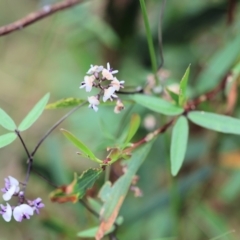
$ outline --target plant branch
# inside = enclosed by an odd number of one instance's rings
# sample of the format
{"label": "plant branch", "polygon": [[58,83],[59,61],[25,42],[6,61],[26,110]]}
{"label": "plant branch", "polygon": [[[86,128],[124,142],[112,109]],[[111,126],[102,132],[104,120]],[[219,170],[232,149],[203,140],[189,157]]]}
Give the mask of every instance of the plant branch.
{"label": "plant branch", "polygon": [[67,0],[51,5],[46,5],[41,9],[35,12],[33,12],[22,18],[17,21],[7,25],[0,27],[0,36],[6,35],[18,30],[20,30],[27,26],[32,24],[38,21],[55,13],[59,11],[67,9],[83,2],[83,0]]}
{"label": "plant branch", "polygon": [[69,112],[65,115],[50,128],[38,143],[35,148],[31,154],[31,157],[33,157],[40,146],[46,138],[50,135],[53,130],[57,127],[68,117],[77,110],[85,104],[87,102],[83,102],[83,103],[74,108]]}

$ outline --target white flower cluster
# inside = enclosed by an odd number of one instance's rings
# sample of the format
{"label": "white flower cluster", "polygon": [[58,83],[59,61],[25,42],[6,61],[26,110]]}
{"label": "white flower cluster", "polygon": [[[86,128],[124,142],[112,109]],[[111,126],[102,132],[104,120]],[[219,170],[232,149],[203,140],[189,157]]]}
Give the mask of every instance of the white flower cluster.
{"label": "white flower cluster", "polygon": [[86,92],[90,92],[91,91],[93,87],[97,88],[100,90],[98,94],[96,96],[92,96],[88,97],[89,107],[93,109],[94,111],[98,111],[98,107],[97,107],[100,103],[100,99],[102,95],[102,98],[103,102],[107,102],[105,101],[110,100],[116,99],[116,106],[114,110],[115,113],[119,113],[120,111],[124,109],[124,105],[115,93],[115,92],[121,90],[119,89],[123,88],[124,81],[120,81],[113,75],[119,72],[117,71],[119,70],[114,70],[111,68],[109,63],[107,63],[107,68],[102,67],[104,66],[91,65],[91,67],[88,71],[87,73],[88,75],[84,77],[84,81],[81,83],[80,88],[85,88]]}
{"label": "white flower cluster", "polygon": [[[45,206],[42,202],[41,198],[38,198],[32,201],[28,200],[27,203],[29,204],[23,203],[19,204],[21,205],[16,206],[12,206],[7,202],[5,207],[3,204],[0,204],[0,213],[5,221],[9,222],[13,216],[16,221],[20,222],[24,219],[30,219],[30,216],[34,214],[35,211],[38,215],[39,213],[39,209]],[[18,180],[10,176],[7,178],[5,178],[5,187],[0,190],[4,193],[2,197],[5,201],[9,201],[12,197],[12,196],[16,196],[20,199],[25,200],[23,192],[20,191],[19,183]]]}

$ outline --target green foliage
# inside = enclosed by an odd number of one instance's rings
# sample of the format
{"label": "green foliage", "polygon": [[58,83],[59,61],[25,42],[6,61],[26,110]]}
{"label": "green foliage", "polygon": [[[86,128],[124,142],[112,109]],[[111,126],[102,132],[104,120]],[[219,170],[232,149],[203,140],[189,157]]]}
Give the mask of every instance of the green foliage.
{"label": "green foliage", "polygon": [[187,147],[188,137],[189,131],[188,122],[186,118],[187,117],[182,116],[177,119],[177,120],[173,128],[173,130],[171,140],[171,148],[170,152],[171,166],[171,172],[173,176],[176,176],[180,169],[183,163]]}
{"label": "green foliage", "polygon": [[190,65],[189,65],[182,78],[180,82],[180,86],[179,99],[179,105],[183,107],[186,102],[187,98],[186,94],[187,86],[190,70]]}
{"label": "green foliage", "polygon": [[62,186],[53,191],[50,195],[50,197],[53,202],[57,202],[61,203],[70,202],[76,203],[78,201],[83,198],[83,197],[86,193],[87,189],[91,188],[95,182],[99,177],[99,176],[102,172],[102,169],[89,169],[85,171],[78,177],[77,174],[74,174],[74,179],[71,184],[70,184],[66,186]]}
{"label": "green foliage", "polygon": [[236,134],[240,134],[240,120],[232,117],[216,114],[207,112],[199,111],[193,111],[189,113],[188,112],[188,117],[191,121],[200,126],[208,129],[224,133]]}
{"label": "green foliage", "polygon": [[223,47],[218,51],[216,53],[211,59],[206,66],[205,70],[201,72],[201,73],[196,81],[198,83],[196,86],[198,94],[202,93],[211,89],[215,87],[221,80],[234,63],[239,57],[240,45],[240,35],[238,35],[230,41],[227,45]]}
{"label": "green foliage", "polygon": [[29,128],[40,116],[44,110],[46,106],[49,99],[50,95],[51,94],[47,93],[32,109],[28,114],[22,121],[19,125],[18,128],[19,131],[23,131]]}
{"label": "green foliage", "polygon": [[65,98],[53,103],[47,104],[45,108],[46,109],[54,109],[70,107],[78,106],[78,105],[83,103],[87,101],[86,100],[75,98],[69,97],[71,98]]}
{"label": "green foliage", "polygon": [[152,144],[149,143],[145,145],[136,150],[133,154],[127,165],[127,169],[126,173],[119,178],[113,185],[110,192],[110,190],[108,186],[107,185],[108,195],[107,199],[105,196],[106,201],[103,206],[101,212],[101,223],[98,232],[99,235],[103,235],[111,228],[115,221],[118,215],[119,211],[128,191],[132,181],[133,176],[134,176],[141,165],[145,159],[152,145]]}
{"label": "green foliage", "polygon": [[0,148],[1,148],[8,145],[14,141],[17,137],[16,133],[6,133],[8,134],[1,135],[0,138]]}
{"label": "green foliage", "polygon": [[61,130],[65,137],[69,140],[81,151],[80,154],[85,157],[94,161],[94,162],[101,163],[102,163],[102,161],[96,157],[92,151],[83,143],[71,133],[68,131],[64,129],[61,129]]}
{"label": "green foliage", "polygon": [[133,100],[137,103],[155,112],[161,113],[165,115],[172,116],[178,115],[182,113],[183,113],[184,110],[181,108],[175,105],[160,98],[156,97],[138,94],[134,94],[136,95],[132,95],[131,98]]}
{"label": "green foliage", "polygon": [[140,116],[136,114],[133,114],[130,121],[130,125],[129,127],[127,136],[124,142],[125,145],[127,145],[131,140],[133,136],[134,136],[138,129],[140,125],[140,120],[141,122]]}
{"label": "green foliage", "polygon": [[1,125],[6,129],[12,131],[13,131],[17,128],[16,125],[13,120],[4,110],[0,108],[0,125]]}

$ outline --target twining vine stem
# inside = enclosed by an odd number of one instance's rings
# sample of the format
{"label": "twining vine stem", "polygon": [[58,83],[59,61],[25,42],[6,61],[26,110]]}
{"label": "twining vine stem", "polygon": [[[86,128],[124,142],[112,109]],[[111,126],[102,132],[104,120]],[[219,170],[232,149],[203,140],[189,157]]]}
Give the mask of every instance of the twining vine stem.
{"label": "twining vine stem", "polygon": [[85,2],[82,0],[67,0],[51,5],[46,5],[41,9],[35,12],[33,12],[22,18],[10,24],[0,27],[0,36],[6,35],[18,30],[20,30],[26,27],[27,26],[32,24],[57,12],[63,10],[67,9],[83,2]]}

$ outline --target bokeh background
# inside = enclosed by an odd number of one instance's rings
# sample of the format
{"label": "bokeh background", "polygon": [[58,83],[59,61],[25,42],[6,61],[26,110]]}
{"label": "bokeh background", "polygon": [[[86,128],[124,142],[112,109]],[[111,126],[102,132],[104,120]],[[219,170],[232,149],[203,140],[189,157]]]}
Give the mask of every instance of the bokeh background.
{"label": "bokeh background", "polygon": [[[37,101],[47,92],[51,93],[50,103],[67,97],[84,98],[88,96],[79,86],[90,64],[104,65],[108,62],[119,71],[118,78],[125,81],[125,85],[131,87],[144,86],[151,77],[151,67],[145,30],[138,0],[90,0],[73,8],[57,13],[26,28],[0,38],[0,105],[18,124]],[[240,223],[240,137],[216,133],[191,125],[191,131],[185,163],[179,175],[173,179],[169,172],[169,151],[170,131],[158,138],[150,154],[139,171],[139,186],[143,192],[143,197],[137,198],[130,192],[122,208],[120,215],[124,217],[124,221],[118,232],[119,239],[160,240],[160,239],[201,240],[209,239],[236,240],[240,239],[239,227]],[[160,64],[160,51],[163,51],[164,61],[163,84],[169,85],[178,83],[187,67],[191,62],[189,96],[197,96],[198,80],[205,68],[209,66],[213,58],[240,36],[240,2],[236,0],[168,0],[165,6],[162,27],[163,47],[159,46],[158,37],[158,29],[162,0],[148,0],[146,3],[157,56]],[[48,197],[53,188],[33,172],[26,193],[29,200],[41,196],[46,206],[39,216],[35,216],[29,221],[7,223],[0,219],[0,239],[36,240],[41,239],[79,239],[76,235],[79,231],[97,225],[98,221],[81,204],[52,204]],[[128,124],[132,112],[141,113],[142,123],[136,140],[152,129],[160,125],[167,119],[137,106],[127,105],[125,111],[118,115],[113,113],[113,106],[100,107],[98,114],[84,106],[60,126],[72,132],[84,142],[100,157],[107,155],[104,147],[114,145],[114,141]],[[76,150],[60,133],[59,126],[38,150],[34,160],[34,169],[56,184],[65,184],[72,180],[73,172],[80,173],[86,169],[95,165],[77,155]],[[10,175],[23,180],[26,172],[26,155],[19,140],[10,145],[0,149],[0,182],[4,185],[4,177]],[[0,25],[3,26],[45,6],[57,2],[52,0],[24,0],[20,1],[0,0]],[[45,110],[41,117],[30,129],[23,133],[23,138],[31,152],[43,134],[70,109]],[[227,113],[240,118],[240,109],[237,98],[239,90],[239,79],[236,79],[236,84],[232,93],[235,97],[236,103],[229,109],[226,95],[222,94],[209,103],[204,104],[199,108],[220,113]],[[240,48],[236,47],[232,50],[236,55],[232,63],[228,62],[230,52],[226,54],[226,59],[215,66],[214,71],[218,72],[222,69],[230,70],[240,59]],[[101,178],[89,195],[95,196],[104,180]],[[6,133],[4,129],[0,127],[0,134]],[[203,90],[205,83],[210,80],[201,82]],[[116,171],[120,168],[117,164]]]}

